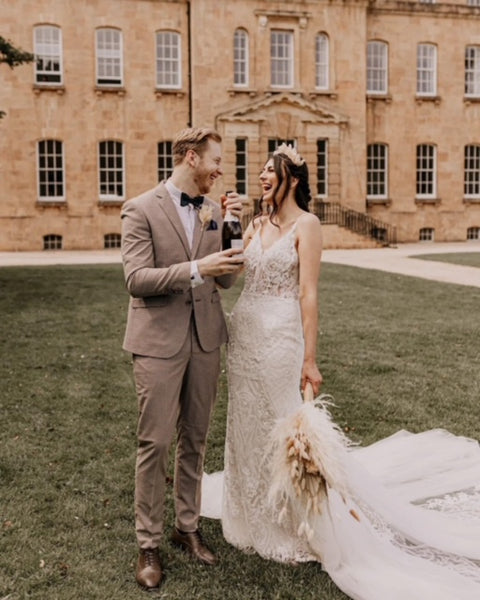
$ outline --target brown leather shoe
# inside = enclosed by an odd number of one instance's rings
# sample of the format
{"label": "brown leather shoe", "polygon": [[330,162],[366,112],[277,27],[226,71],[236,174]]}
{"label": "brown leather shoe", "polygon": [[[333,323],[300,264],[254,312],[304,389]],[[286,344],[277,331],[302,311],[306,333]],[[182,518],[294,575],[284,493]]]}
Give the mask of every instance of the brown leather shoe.
{"label": "brown leather shoe", "polygon": [[190,553],[194,557],[203,563],[211,566],[217,564],[217,559],[213,553],[206,547],[199,531],[197,530],[193,532],[184,532],[175,528],[171,538],[173,543],[179,546],[184,550]]}
{"label": "brown leather shoe", "polygon": [[146,589],[151,589],[158,588],[162,578],[162,572],[159,555],[158,548],[151,548],[147,549],[140,549],[136,570],[136,580],[139,585]]}

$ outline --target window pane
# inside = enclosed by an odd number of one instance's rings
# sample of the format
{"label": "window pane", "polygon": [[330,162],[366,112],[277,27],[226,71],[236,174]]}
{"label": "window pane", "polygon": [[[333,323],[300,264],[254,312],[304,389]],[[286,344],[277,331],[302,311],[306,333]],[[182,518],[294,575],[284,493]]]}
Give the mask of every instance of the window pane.
{"label": "window pane", "polygon": [[124,177],[123,168],[123,143],[114,141],[105,141],[99,143],[99,189],[100,197],[104,199],[114,199],[112,200],[122,199],[124,195],[123,184]]}
{"label": "window pane", "polygon": [[370,144],[367,149],[367,197],[377,197],[386,198],[388,194],[387,185],[387,146],[384,144]]}
{"label": "window pane", "polygon": [[367,93],[387,93],[387,62],[388,58],[387,49],[387,43],[376,41],[370,41],[367,46]]}
{"label": "window pane", "polygon": [[167,179],[171,174],[173,170],[173,162],[172,145],[172,141],[163,141],[158,143],[158,181],[162,181]]}
{"label": "window pane", "polygon": [[328,68],[329,57],[328,46],[328,37],[324,34],[318,34],[316,37],[316,51],[315,55],[316,71],[316,88],[321,89],[328,89],[329,85]]}
{"label": "window pane", "polygon": [[43,140],[38,143],[38,194],[40,199],[45,200],[51,199],[60,200],[64,200],[64,184],[63,161],[63,142],[55,140]]}
{"label": "window pane", "polygon": [[436,95],[436,46],[429,44],[419,44],[417,47],[417,94],[422,95]]}
{"label": "window pane", "polygon": [[327,185],[328,179],[328,140],[324,139],[318,139],[317,142],[317,194],[324,197],[328,195]]}
{"label": "window pane", "polygon": [[471,96],[480,96],[480,46],[467,46],[465,52],[465,94]]}
{"label": "window pane", "polygon": [[271,31],[271,85],[278,87],[293,87],[293,33],[286,31]]}
{"label": "window pane", "polygon": [[181,88],[181,56],[180,35],[175,32],[164,31],[156,33],[156,69],[157,87],[172,88]]}
{"label": "window pane", "polygon": [[248,53],[248,35],[246,31],[237,28],[234,35],[234,84],[240,86],[248,86],[248,64],[249,60]]}
{"label": "window pane", "polygon": [[35,79],[36,83],[49,84],[62,84],[62,46],[61,31],[59,27],[49,26],[38,26],[35,28],[34,41],[34,51],[36,59],[35,74]]}
{"label": "window pane", "polygon": [[97,85],[122,85],[123,76],[122,73],[122,34],[119,30],[111,29],[100,29],[96,31],[97,71]]}
{"label": "window pane", "polygon": [[416,187],[416,194],[420,197],[434,197],[436,192],[436,160],[435,147],[431,145],[419,145],[417,148],[417,165],[416,176],[417,180]]}
{"label": "window pane", "polygon": [[464,153],[464,195],[468,197],[480,197],[480,145],[466,145]]}
{"label": "window pane", "polygon": [[247,194],[248,183],[247,178],[248,171],[247,167],[248,163],[248,158],[247,154],[248,150],[247,144],[247,140],[243,138],[237,138],[235,142],[236,177],[236,190],[238,194],[245,195]]}

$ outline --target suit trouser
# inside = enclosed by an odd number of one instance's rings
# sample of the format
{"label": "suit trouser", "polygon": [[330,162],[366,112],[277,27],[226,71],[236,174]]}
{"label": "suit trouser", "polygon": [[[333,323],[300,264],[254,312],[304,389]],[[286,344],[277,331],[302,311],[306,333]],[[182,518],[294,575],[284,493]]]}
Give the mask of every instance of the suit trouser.
{"label": "suit trouser", "polygon": [[220,347],[211,352],[205,352],[200,348],[193,324],[180,351],[173,357],[166,359],[134,355],[134,373],[139,409],[135,499],[135,517],[137,538],[140,548],[158,547],[163,534],[165,484],[170,446],[176,429],[177,437],[175,468],[175,526],[184,531],[196,531],[198,524],[201,500],[201,483],[207,436],[211,413],[215,401],[220,365]]}

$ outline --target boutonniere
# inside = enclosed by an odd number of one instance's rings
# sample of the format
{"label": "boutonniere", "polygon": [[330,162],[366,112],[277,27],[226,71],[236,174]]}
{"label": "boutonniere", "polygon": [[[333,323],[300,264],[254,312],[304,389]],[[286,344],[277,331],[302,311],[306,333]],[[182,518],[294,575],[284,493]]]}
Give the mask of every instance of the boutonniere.
{"label": "boutonniere", "polygon": [[202,229],[212,230],[217,229],[217,225],[213,218],[213,207],[205,203],[204,202],[199,210],[198,216],[202,226]]}

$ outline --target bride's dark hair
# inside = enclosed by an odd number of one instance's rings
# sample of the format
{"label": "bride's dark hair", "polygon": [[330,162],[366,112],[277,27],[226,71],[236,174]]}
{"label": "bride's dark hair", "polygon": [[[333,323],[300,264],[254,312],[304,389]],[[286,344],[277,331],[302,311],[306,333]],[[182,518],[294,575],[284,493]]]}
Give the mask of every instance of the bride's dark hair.
{"label": "bride's dark hair", "polygon": [[295,199],[296,203],[302,210],[309,211],[308,205],[311,199],[311,195],[309,183],[309,174],[307,165],[305,161],[300,165],[295,164],[286,154],[278,151],[272,155],[274,170],[278,179],[278,186],[274,193],[272,207],[269,216],[270,221],[274,224],[272,220],[277,213],[282,203],[287,196],[292,184],[294,178],[298,180],[295,190]]}

